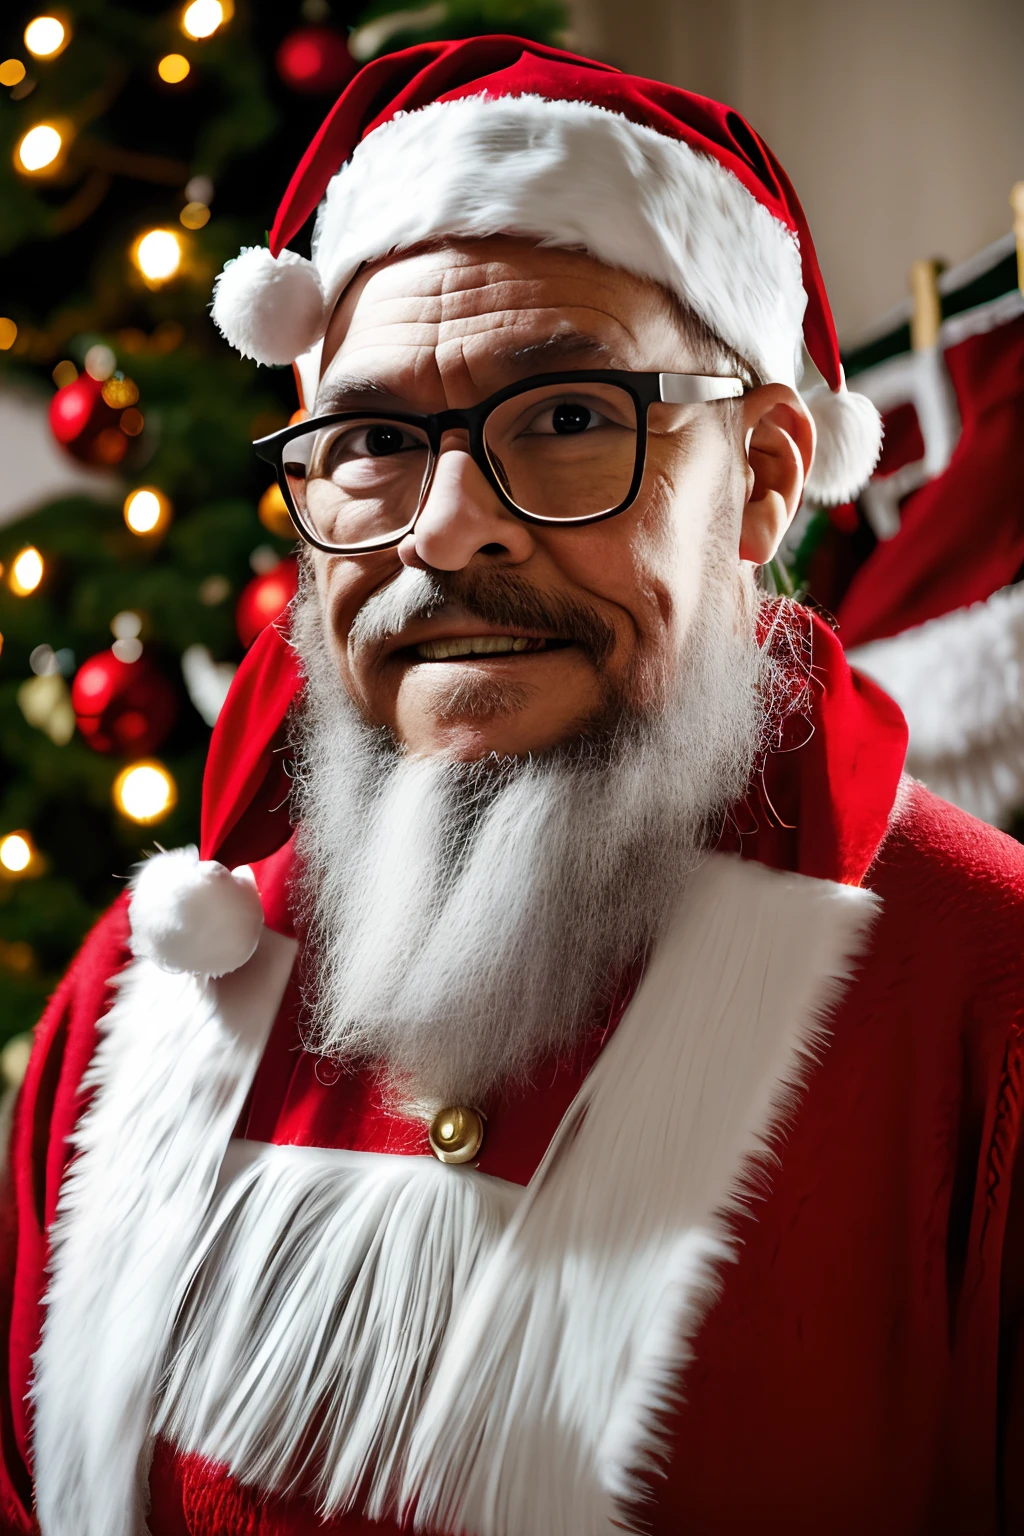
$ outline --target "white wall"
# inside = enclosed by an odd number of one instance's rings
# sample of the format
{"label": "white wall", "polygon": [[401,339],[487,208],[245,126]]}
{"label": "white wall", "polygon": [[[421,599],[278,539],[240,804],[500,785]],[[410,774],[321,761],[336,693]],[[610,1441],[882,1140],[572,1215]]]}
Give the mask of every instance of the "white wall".
{"label": "white wall", "polygon": [[622,67],[725,100],[745,114],[781,159],[805,204],[842,339],[853,342],[871,321],[905,295],[908,266],[918,256],[961,261],[1011,228],[1008,191],[1024,174],[1024,0],[758,0],[574,0],[576,45]]}

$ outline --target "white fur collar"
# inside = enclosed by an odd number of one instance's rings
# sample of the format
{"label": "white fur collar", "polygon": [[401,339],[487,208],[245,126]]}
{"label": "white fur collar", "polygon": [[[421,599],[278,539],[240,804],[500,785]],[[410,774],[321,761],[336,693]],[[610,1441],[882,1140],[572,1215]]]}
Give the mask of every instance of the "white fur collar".
{"label": "white fur collar", "polygon": [[[137,963],[108,1019],[91,1077],[98,1094],[82,1123],[54,1234],[55,1271],[36,1377],[36,1475],[42,1536],[141,1536],[150,1438],[157,1421],[181,1445],[200,1450],[263,1486],[284,1486],[297,1471],[297,1426],[325,1409],[319,1490],[326,1507],[344,1508],[371,1467],[369,1513],[412,1509],[417,1526],[499,1536],[607,1536],[624,1522],[659,1446],[658,1429],[703,1314],[716,1267],[730,1252],[729,1216],[824,1031],[822,1021],[879,905],[871,894],[715,855],[697,875],[628,1012],[587,1079],[527,1190],[429,1161],[287,1148],[226,1147],[290,970],[293,946],[269,932],[245,969],[217,984],[181,981]],[[178,1316],[161,1405],[156,1387]],[[274,1247],[296,1224],[304,1238]]]}

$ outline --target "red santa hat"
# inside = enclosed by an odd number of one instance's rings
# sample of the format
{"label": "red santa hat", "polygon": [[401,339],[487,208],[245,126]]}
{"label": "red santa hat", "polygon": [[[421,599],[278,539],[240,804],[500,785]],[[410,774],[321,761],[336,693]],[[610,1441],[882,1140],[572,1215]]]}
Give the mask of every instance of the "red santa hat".
{"label": "red santa hat", "polygon": [[[583,249],[607,264],[655,281],[679,297],[765,381],[800,387],[817,425],[817,449],[806,493],[828,505],[850,499],[866,480],[878,458],[882,426],[872,403],[846,390],[834,324],[803,209],[777,159],[738,113],[704,97],[511,36],[421,45],[374,61],[355,75],[313,140],[288,187],[266,247],[244,249],[217,281],[212,315],[228,341],[246,356],[268,364],[296,363],[307,401],[314,397],[324,334],[339,297],[362,264],[431,239],[521,235],[555,247]],[[309,261],[288,247],[315,210],[317,215]]]}

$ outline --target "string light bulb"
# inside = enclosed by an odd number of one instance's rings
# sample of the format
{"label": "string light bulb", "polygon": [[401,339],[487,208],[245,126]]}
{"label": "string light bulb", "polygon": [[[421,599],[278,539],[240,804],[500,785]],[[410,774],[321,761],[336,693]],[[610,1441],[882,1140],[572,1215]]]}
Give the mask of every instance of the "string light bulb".
{"label": "string light bulb", "polygon": [[26,873],[32,864],[34,852],[31,838],[27,832],[12,832],[0,839],[0,866],[8,875],[18,875]]}
{"label": "string light bulb", "polygon": [[43,559],[38,549],[33,546],[27,546],[18,553],[12,562],[8,579],[8,584],[13,594],[21,597],[28,596],[38,588],[43,577],[45,567]]}
{"label": "string light bulb", "polygon": [[161,534],[170,523],[172,510],[168,498],[156,487],[142,487],[131,492],[126,499],[123,508],[124,521],[131,532],[139,536],[151,536]]}
{"label": "string light bulb", "polygon": [[182,247],[180,239],[174,231],[165,229],[153,229],[138,238],[132,249],[132,259],[148,285],[156,287],[172,279],[180,268],[182,257]]}
{"label": "string light bulb", "polygon": [[69,40],[68,28],[59,18],[49,15],[35,17],[26,27],[24,34],[25,45],[29,52],[38,58],[54,58],[63,50]]}
{"label": "string light bulb", "polygon": [[36,125],[27,131],[18,142],[15,152],[15,162],[16,168],[29,174],[37,174],[55,167],[63,147],[63,137],[58,128],[49,122]]}
{"label": "string light bulb", "polygon": [[179,53],[173,53],[163,56],[159,61],[157,67],[159,78],[167,84],[178,84],[185,80],[189,75],[191,68],[189,60],[183,55]]}
{"label": "string light bulb", "polygon": [[165,818],[177,804],[177,788],[173,777],[158,761],[148,760],[129,765],[118,774],[113,787],[113,801],[118,810],[130,820],[141,825],[150,825]]}
{"label": "string light bulb", "polygon": [[229,17],[229,6],[222,0],[192,0],[183,13],[181,24],[183,32],[193,40],[203,40],[212,36]]}

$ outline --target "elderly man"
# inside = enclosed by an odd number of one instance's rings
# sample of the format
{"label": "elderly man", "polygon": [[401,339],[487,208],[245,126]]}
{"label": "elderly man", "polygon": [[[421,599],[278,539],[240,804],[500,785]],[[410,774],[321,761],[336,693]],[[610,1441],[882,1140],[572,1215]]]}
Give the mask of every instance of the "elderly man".
{"label": "elderly man", "polygon": [[[245,660],[215,734],[205,786],[204,848],[154,856],[89,940],[45,1019],[14,1127],[7,1399],[2,1420],[6,1530],[57,1536],[351,1536],[408,1529],[453,1536],[595,1536],[608,1532],[981,1533],[1021,1528],[1019,1353],[1024,1258],[1015,1172],[1021,1113],[1022,872],[1019,847],[901,780],[905,727],[886,696],[850,672],[827,625],[758,584],[804,494],[852,494],[878,453],[878,420],[844,387],[832,321],[801,208],[774,157],[736,114],[700,98],[507,37],[416,48],[367,67],[340,99],[290,186],[268,249],[247,252],[221,277],[213,313],[231,341],[264,362],[296,362],[308,412],[257,448],[275,463],[305,550],[304,582],[287,630],[267,630]],[[311,262],[286,247],[319,204]]]}

